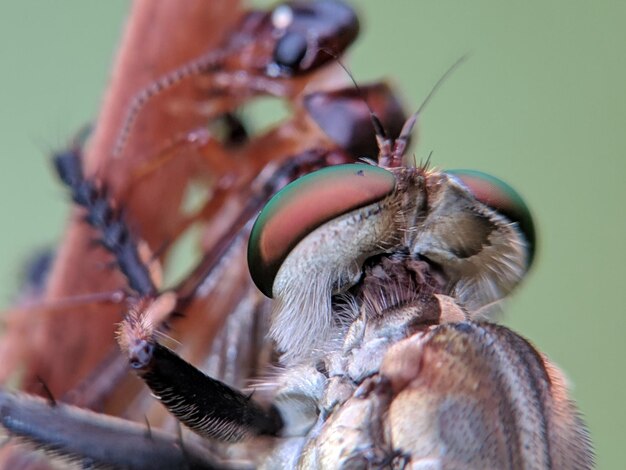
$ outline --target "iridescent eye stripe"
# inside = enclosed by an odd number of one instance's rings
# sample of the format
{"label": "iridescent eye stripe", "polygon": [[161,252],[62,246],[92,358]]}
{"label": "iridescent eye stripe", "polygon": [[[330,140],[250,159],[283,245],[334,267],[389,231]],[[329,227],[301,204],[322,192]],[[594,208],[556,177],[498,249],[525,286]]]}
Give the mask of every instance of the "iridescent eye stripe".
{"label": "iridescent eye stripe", "polygon": [[520,194],[504,181],[489,174],[474,170],[458,169],[460,170],[446,170],[446,173],[453,176],[459,180],[467,187],[477,200],[494,209],[512,221],[518,223],[520,229],[528,241],[529,247],[528,267],[531,266],[536,249],[536,234],[533,219],[529,209]]}
{"label": "iridescent eye stripe", "polygon": [[354,210],[381,200],[395,189],[396,179],[390,172],[379,167],[363,164],[349,164],[329,167],[305,176],[288,185],[271,199],[259,216],[252,230],[248,251],[248,263],[253,280],[264,294],[271,298],[273,281],[283,261],[295,246],[305,237],[315,229],[328,221]]}

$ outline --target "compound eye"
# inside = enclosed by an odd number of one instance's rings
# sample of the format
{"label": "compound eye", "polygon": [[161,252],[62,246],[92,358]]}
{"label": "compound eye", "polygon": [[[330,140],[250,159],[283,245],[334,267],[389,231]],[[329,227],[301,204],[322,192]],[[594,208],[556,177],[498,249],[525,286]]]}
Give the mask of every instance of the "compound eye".
{"label": "compound eye", "polygon": [[533,259],[536,248],[536,235],[533,218],[526,204],[518,192],[502,180],[489,174],[474,170],[447,170],[446,173],[456,178],[470,191],[477,200],[495,210],[517,224],[524,235],[528,243],[529,256],[528,267],[532,264]]}
{"label": "compound eye", "polygon": [[306,55],[308,43],[305,37],[300,32],[287,32],[277,43],[274,53],[274,62],[280,67],[291,71],[298,70],[301,62]]}
{"label": "compound eye", "polygon": [[277,6],[272,13],[271,20],[275,33],[279,38],[273,53],[272,62],[268,67],[269,76],[280,76],[289,77],[297,74],[306,73],[341,55],[345,51],[358,35],[359,27],[358,19],[353,9],[339,0],[319,0],[314,2],[296,1],[290,2]]}
{"label": "compound eye", "polygon": [[346,164],[328,167],[305,176],[289,184],[273,197],[261,212],[252,229],[248,249],[248,264],[253,281],[266,296],[271,297],[274,280],[283,262],[296,245],[314,230],[329,221],[357,209],[380,201],[395,190],[396,180],[392,173],[379,167],[363,164]]}

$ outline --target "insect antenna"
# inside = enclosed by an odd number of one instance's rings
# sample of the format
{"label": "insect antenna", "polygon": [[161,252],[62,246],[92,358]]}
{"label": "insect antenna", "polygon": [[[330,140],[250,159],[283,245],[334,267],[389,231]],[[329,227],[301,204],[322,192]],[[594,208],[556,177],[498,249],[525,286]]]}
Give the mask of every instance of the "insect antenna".
{"label": "insect antenna", "polygon": [[62,182],[67,186],[75,203],[87,210],[85,221],[99,231],[100,236],[99,240],[106,250],[113,254],[120,270],[127,279],[130,288],[142,296],[157,294],[157,290],[145,256],[141,251],[141,245],[132,237],[122,212],[116,209],[108,196],[105,188],[85,177],[82,164],[82,153],[80,147],[73,147],[68,150],[53,155],[53,162],[57,173]]}
{"label": "insect antenna", "polygon": [[365,94],[349,69],[343,62],[339,56],[329,49],[322,49],[321,51],[333,57],[337,63],[346,73],[368,109],[371,121],[379,148],[381,148],[389,141],[387,133],[382,123],[369,104],[369,103]]}
{"label": "insect antenna", "polygon": [[369,110],[370,118],[374,131],[379,151],[378,160],[379,165],[385,167],[396,167],[402,165],[402,157],[410,139],[411,133],[418,116],[432,97],[434,93],[451,73],[466,59],[466,55],[462,57],[448,69],[431,90],[416,112],[406,120],[397,138],[390,138],[379,118],[370,106],[366,96],[361,89],[350,70],[345,65],[338,56],[331,51],[325,49],[324,52],[332,56],[347,74]]}
{"label": "insect antenna", "polygon": [[462,56],[449,67],[434,85],[428,94],[414,113],[406,121],[399,135],[393,143],[393,148],[391,153],[386,155],[381,148],[381,154],[379,161],[383,166],[396,167],[402,165],[402,159],[413,129],[419,116],[436,92],[451,75],[468,57],[468,54]]}
{"label": "insect antenna", "polygon": [[134,124],[142,108],[153,98],[164,91],[169,89],[186,79],[202,74],[209,70],[225,56],[230,51],[212,51],[212,52],[192,60],[156,79],[134,95],[129,106],[113,148],[112,157],[120,157],[123,151]]}

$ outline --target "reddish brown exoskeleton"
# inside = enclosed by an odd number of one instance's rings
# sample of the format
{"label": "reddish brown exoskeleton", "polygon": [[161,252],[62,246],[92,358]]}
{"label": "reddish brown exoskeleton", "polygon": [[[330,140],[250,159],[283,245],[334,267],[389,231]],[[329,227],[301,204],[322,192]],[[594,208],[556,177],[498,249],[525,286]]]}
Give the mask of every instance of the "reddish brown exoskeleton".
{"label": "reddish brown exoskeleton", "polygon": [[[232,13],[218,1],[212,6],[223,30],[200,51],[178,45],[187,56],[158,79],[137,86],[106,108],[85,154],[76,146],[54,158],[58,172],[91,228],[78,218],[60,250],[41,307],[29,312],[34,319],[17,314],[3,348],[20,353],[2,372],[6,378],[25,360],[24,390],[37,393],[45,382],[49,400],[1,392],[1,422],[10,433],[84,465],[142,468],[589,468],[593,461],[586,432],[566,394],[559,372],[526,341],[506,328],[480,320],[521,281],[532,260],[534,233],[530,213],[517,193],[499,180],[477,173],[435,171],[424,166],[404,168],[402,160],[413,118],[403,130],[404,115],[388,87],[340,88],[332,71],[335,61],[358,33],[358,23],[350,7],[336,1],[283,4],[268,12]],[[203,3],[192,1],[175,7],[138,2],[124,50],[132,50],[133,41],[156,45],[150,59],[161,65],[158,47],[167,30],[150,39],[147,22],[177,14],[192,35]],[[181,283],[165,290],[161,285],[159,267],[173,243],[193,224],[203,229],[202,259]],[[279,96],[292,106],[292,117],[262,135],[246,137],[232,113],[257,95]],[[80,312],[56,308],[52,299],[115,290],[107,300],[125,299],[124,314],[119,316],[120,305],[82,304]],[[186,191],[193,184],[202,184],[209,195],[196,211],[181,210]],[[36,322],[40,340],[26,348],[14,349],[21,326]],[[303,177],[266,201],[288,182],[314,170],[377,153],[378,162],[332,166]],[[136,424],[67,406],[61,402],[93,408],[149,424]],[[372,130],[367,102],[374,110],[393,139]],[[170,413],[153,399],[145,386],[127,374],[128,363]],[[264,381],[250,392],[240,392],[252,376]],[[114,323],[121,320],[117,336],[123,355],[112,344]],[[225,123],[225,138],[206,129]],[[9,454],[11,465],[24,465],[23,455]],[[128,51],[118,67],[134,68]],[[273,301],[266,300],[251,283],[246,257],[256,286]],[[175,433],[179,421],[195,432]],[[121,131],[107,127],[107,118],[121,124]],[[112,260],[118,269],[101,269]],[[94,237],[105,249],[93,249]],[[71,330],[79,318],[87,324]],[[251,222],[265,205],[253,229]]]}

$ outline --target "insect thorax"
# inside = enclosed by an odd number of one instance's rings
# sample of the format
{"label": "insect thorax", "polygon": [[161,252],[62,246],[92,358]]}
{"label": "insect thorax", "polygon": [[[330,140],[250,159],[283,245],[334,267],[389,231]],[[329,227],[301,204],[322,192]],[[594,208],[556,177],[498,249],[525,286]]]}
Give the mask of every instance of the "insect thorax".
{"label": "insect thorax", "polygon": [[[464,313],[445,292],[449,284],[441,271],[427,262],[415,259],[408,253],[379,254],[365,261],[361,280],[346,292],[333,296],[332,303],[334,337],[330,339],[312,357],[311,362],[303,361],[297,365],[289,366],[279,378],[275,401],[286,424],[284,436],[292,436],[280,439],[266,464],[268,468],[315,468],[325,462],[341,462],[349,458],[349,454],[368,446],[375,448],[386,441],[378,436],[382,431],[382,397],[369,389],[379,387],[370,378],[379,376],[382,364],[390,348],[407,337],[418,338],[429,332],[433,326],[448,321],[460,321],[465,319]],[[392,453],[392,449],[379,448],[380,458]],[[363,400],[354,399],[362,395]]]}

